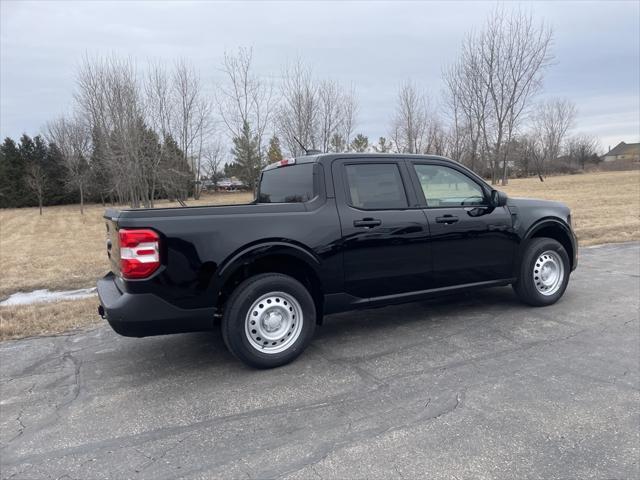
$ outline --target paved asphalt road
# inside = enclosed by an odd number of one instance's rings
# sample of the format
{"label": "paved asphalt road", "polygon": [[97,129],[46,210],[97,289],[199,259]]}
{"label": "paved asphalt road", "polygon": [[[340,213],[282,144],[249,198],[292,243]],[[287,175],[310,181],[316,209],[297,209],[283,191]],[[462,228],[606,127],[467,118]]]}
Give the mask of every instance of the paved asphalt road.
{"label": "paved asphalt road", "polygon": [[538,310],[518,304],[510,288],[493,289],[454,300],[418,303],[329,317],[306,353],[293,364],[273,371],[256,371],[241,366],[225,349],[219,335],[203,333],[142,339],[119,338],[106,326],[64,336],[1,343],[0,469],[4,478],[273,478],[638,478],[640,451],[640,247],[639,243],[582,249],[580,264],[563,299],[554,306]]}

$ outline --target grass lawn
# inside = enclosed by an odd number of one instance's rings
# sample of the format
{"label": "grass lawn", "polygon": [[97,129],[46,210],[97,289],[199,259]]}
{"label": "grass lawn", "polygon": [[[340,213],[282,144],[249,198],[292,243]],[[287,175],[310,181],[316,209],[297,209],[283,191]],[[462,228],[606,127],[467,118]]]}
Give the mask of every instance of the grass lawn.
{"label": "grass lawn", "polygon": [[[105,246],[105,229],[102,217],[104,209],[101,205],[88,205],[84,217],[80,215],[78,206],[45,207],[43,216],[38,216],[38,208],[12,209],[0,209],[0,300],[15,292],[47,288],[53,290],[64,290],[90,286],[109,269]],[[572,209],[573,225],[582,246],[613,242],[621,242],[640,239],[640,170],[619,172],[607,172],[551,177],[543,183],[536,178],[510,180],[509,186],[501,187],[509,196],[532,197],[562,201]],[[0,307],[0,339],[57,332],[99,320],[95,313],[96,299],[21,307]],[[189,205],[245,203],[253,199],[250,193],[230,193],[207,195],[197,202],[189,201]],[[173,206],[166,202],[160,202],[158,206]]]}
{"label": "grass lawn", "polygon": [[605,172],[549,177],[543,183],[536,178],[510,180],[506,187],[498,187],[511,196],[537,198],[561,201],[572,209],[572,222],[581,246],[622,242],[640,239],[640,170],[617,172]]}
{"label": "grass lawn", "polygon": [[5,307],[0,307],[0,340],[19,338],[41,335],[51,335],[104,322],[97,314],[97,297],[83,299]]}
{"label": "grass lawn", "polygon": [[[0,300],[12,293],[20,291],[30,291],[40,288],[47,288],[51,290],[65,290],[96,285],[95,281],[110,269],[105,246],[106,233],[104,221],[102,217],[105,209],[102,205],[86,205],[84,215],[80,215],[78,205],[45,207],[43,215],[39,216],[37,208],[10,209],[0,209],[0,269],[2,276],[0,283]],[[204,196],[198,201],[189,201],[188,205],[247,203],[252,200],[252,195],[245,193],[230,193]],[[167,202],[158,202],[158,207],[176,206]]]}

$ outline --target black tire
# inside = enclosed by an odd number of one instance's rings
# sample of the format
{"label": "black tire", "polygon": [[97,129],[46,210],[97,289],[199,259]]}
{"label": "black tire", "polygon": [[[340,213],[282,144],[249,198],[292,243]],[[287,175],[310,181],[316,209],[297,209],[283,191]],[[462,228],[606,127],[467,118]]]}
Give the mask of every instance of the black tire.
{"label": "black tire", "polygon": [[[313,299],[308,290],[299,282],[293,278],[286,275],[275,273],[266,273],[257,275],[246,280],[237,287],[227,301],[221,327],[224,341],[229,350],[240,360],[249,366],[262,369],[278,367],[289,363],[301,354],[311,341],[315,330],[316,322],[316,311]],[[273,292],[282,292],[298,304],[296,310],[300,310],[299,315],[292,315],[293,321],[298,325],[291,343],[286,338],[286,333],[281,341],[285,350],[274,353],[263,353],[269,348],[281,348],[272,346],[268,341],[260,352],[247,326],[249,321],[248,316],[255,302],[263,296]]]}
{"label": "black tire", "polygon": [[[521,301],[532,306],[545,306],[553,304],[561,298],[567,288],[570,272],[570,263],[568,254],[562,245],[554,239],[541,237],[529,240],[521,261],[519,277],[517,282],[513,284],[513,289]],[[556,256],[562,263],[562,277],[556,288],[547,291],[554,293],[542,293],[539,288],[548,288],[543,285],[538,288],[536,285],[538,269],[541,263],[539,258],[546,252],[551,252],[551,257]]]}

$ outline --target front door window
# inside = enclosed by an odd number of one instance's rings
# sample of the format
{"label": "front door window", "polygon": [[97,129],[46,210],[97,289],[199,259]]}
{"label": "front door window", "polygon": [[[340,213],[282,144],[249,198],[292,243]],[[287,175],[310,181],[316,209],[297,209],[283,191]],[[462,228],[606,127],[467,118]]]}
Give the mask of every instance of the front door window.
{"label": "front door window", "polygon": [[477,206],[485,204],[485,198],[484,193],[481,187],[467,176],[451,168],[439,165],[416,164],[414,166],[428,207],[448,207]]}

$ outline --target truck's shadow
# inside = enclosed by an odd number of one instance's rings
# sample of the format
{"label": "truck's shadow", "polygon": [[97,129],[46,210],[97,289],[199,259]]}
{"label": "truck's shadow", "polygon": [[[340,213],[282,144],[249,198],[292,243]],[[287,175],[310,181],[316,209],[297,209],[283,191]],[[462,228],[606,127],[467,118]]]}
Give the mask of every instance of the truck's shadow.
{"label": "truck's shadow", "polygon": [[340,337],[345,330],[363,328],[374,335],[381,329],[387,330],[390,324],[396,326],[417,327],[428,328],[429,324],[440,323],[450,321],[452,316],[458,320],[464,322],[466,318],[478,313],[484,313],[488,310],[505,310],[522,306],[509,287],[503,287],[440,297],[422,301],[343,313],[327,316],[322,327],[317,330],[317,337],[322,338]]}
{"label": "truck's shadow", "polygon": [[[441,334],[458,329],[466,323],[470,325],[476,321],[479,314],[484,315],[483,321],[488,323],[487,327],[491,327],[492,315],[511,311],[516,312],[526,307],[520,304],[510,288],[494,288],[424,301],[349,312],[327,316],[323,325],[316,330],[315,342],[324,345],[335,343],[364,342],[385,335],[402,335],[392,331],[400,327],[412,329],[416,332],[424,332],[431,329]],[[195,370],[224,368],[236,372],[255,371],[243,365],[228,351],[218,328],[211,332],[200,332],[130,340],[135,343],[135,354],[143,364],[160,361],[171,367],[164,373],[174,375]],[[303,353],[298,362],[309,361],[311,357]]]}

